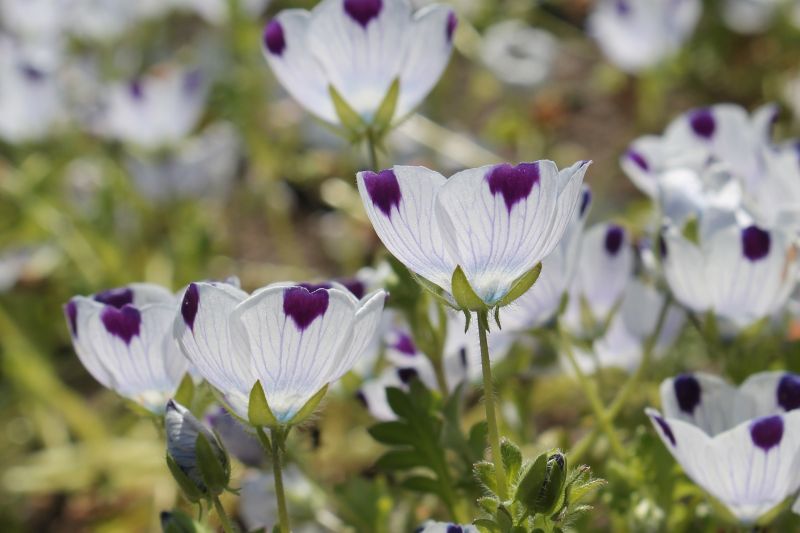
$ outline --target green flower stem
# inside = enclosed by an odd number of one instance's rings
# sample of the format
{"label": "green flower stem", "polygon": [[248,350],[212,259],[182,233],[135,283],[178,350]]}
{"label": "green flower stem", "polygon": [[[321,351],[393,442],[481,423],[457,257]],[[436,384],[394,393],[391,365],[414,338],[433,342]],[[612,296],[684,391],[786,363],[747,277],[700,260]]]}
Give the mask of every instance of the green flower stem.
{"label": "green flower stem", "polygon": [[220,520],[222,526],[225,533],[235,533],[236,530],[226,512],[220,501],[218,495],[213,495],[212,500],[216,512]]}
{"label": "green flower stem", "polygon": [[281,460],[280,453],[287,434],[276,428],[271,431],[272,437],[272,454],[274,483],[278,506],[279,522],[280,533],[291,533],[290,524],[285,495],[283,481]]}
{"label": "green flower stem", "polygon": [[502,460],[498,427],[495,409],[495,400],[488,345],[487,334],[489,330],[488,314],[485,310],[477,313],[484,391],[484,402],[490,447],[497,480],[497,494],[503,500],[508,499],[506,476]]}
{"label": "green flower stem", "polygon": [[368,128],[366,132],[366,141],[369,157],[370,162],[370,166],[372,170],[376,171],[380,170],[379,165],[375,135],[371,128]]}
{"label": "green flower stem", "polygon": [[584,373],[581,369],[575,357],[571,342],[565,331],[559,323],[558,330],[561,346],[566,354],[593,412],[599,423],[602,430],[606,435],[609,441],[613,455],[619,460],[623,460],[627,454],[613,426],[607,418],[605,408],[595,385]]}
{"label": "green flower stem", "polygon": [[[671,296],[667,296],[659,313],[655,330],[645,343],[641,363],[634,373],[626,382],[605,413],[605,420],[607,424],[611,425],[633,393],[641,379],[646,373],[650,365],[655,347],[663,329],[671,302]],[[577,463],[591,446],[596,438],[599,431],[595,429],[574,446],[571,453],[571,459]]]}

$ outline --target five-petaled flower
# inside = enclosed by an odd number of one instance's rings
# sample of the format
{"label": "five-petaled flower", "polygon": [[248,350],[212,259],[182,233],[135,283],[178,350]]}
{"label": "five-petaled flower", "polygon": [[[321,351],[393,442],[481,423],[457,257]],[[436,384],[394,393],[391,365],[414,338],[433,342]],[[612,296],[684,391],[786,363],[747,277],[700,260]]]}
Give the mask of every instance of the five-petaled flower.
{"label": "five-petaled flower", "polygon": [[76,352],[84,366],[95,379],[108,388],[156,413],[163,412],[167,399],[173,395],[187,370],[188,364],[174,341],[170,326],[178,305],[176,297],[162,286],[143,283],[135,283],[127,286],[102,292],[89,297],[75,296],[64,307],[69,329]]}
{"label": "five-petaled flower", "polygon": [[800,479],[797,475],[797,468],[800,463],[800,410],[800,379],[797,375],[778,372],[765,372],[751,376],[737,389],[715,376],[704,374],[685,374],[664,381],[661,386],[661,398],[664,415],[653,409],[646,410],[663,442],[690,478],[721,502],[743,523],[751,524],[800,488]]}
{"label": "five-petaled flower", "polygon": [[391,115],[382,118],[389,121],[401,118],[417,107],[437,82],[449,60],[457,20],[451,8],[432,4],[414,15],[408,0],[324,0],[310,12],[300,9],[284,10],[268,23],[263,33],[263,49],[265,57],[281,83],[292,96],[313,114],[327,122],[347,126],[342,119],[339,98],[368,126],[372,127],[379,111],[396,83],[398,90]]}
{"label": "five-petaled flower", "polygon": [[174,321],[174,334],[184,353],[203,377],[218,390],[225,403],[239,418],[250,421],[250,400],[255,384],[259,381],[269,408],[277,423],[281,425],[292,423],[303,407],[329,384],[340,378],[352,368],[370,343],[377,329],[386,295],[383,291],[377,291],[360,300],[340,284],[329,283],[319,286],[282,283],[266,286],[250,295],[230,285],[205,282],[192,283],[185,293],[181,309]]}
{"label": "five-petaled flower", "polygon": [[558,244],[581,198],[582,181],[589,162],[579,162],[560,172],[552,161],[538,161],[530,163],[491,165],[462,171],[447,179],[440,174],[422,167],[399,166],[378,172],[365,171],[358,174],[358,187],[369,217],[378,235],[390,252],[415,274],[441,289],[452,305],[457,305],[451,294],[454,274],[459,267],[474,293],[486,307],[501,305],[519,280],[532,271]]}

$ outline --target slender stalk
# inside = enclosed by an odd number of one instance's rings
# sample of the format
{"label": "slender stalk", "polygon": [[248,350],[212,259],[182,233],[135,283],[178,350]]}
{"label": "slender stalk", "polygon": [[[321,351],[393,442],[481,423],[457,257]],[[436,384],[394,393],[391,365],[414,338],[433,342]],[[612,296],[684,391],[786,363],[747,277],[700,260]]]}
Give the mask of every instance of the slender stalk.
{"label": "slender stalk", "polygon": [[220,501],[218,496],[214,495],[212,499],[213,504],[216,512],[220,520],[222,526],[225,533],[235,533],[236,530],[226,512]]}
{"label": "slender stalk", "polygon": [[606,415],[606,410],[594,384],[581,369],[575,357],[571,342],[568,337],[564,329],[559,324],[558,328],[560,343],[569,360],[572,367],[588,401],[595,417],[597,418],[601,428],[609,440],[612,452],[616,458],[622,460],[627,456],[626,452],[613,426],[608,419]]}
{"label": "slender stalk", "polygon": [[379,163],[378,159],[376,141],[375,136],[371,128],[366,131],[366,139],[371,169],[375,171],[379,170]]}
{"label": "slender stalk", "polygon": [[281,435],[281,431],[277,429],[272,431],[272,454],[274,483],[278,507],[280,533],[291,533],[290,524],[285,495],[283,481],[281,459],[280,455],[285,435]]}
{"label": "slender stalk", "polygon": [[495,409],[495,400],[487,337],[489,329],[488,312],[483,311],[478,313],[478,327],[481,355],[484,391],[484,402],[490,447],[496,474],[499,495],[502,501],[508,499],[506,476],[502,460],[498,427]]}

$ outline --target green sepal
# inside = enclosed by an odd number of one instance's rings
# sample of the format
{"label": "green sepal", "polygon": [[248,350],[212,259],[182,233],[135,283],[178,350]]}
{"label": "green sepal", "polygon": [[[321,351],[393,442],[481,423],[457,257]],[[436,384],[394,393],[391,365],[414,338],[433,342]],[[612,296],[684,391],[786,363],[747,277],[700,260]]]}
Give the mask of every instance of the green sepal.
{"label": "green sepal", "polygon": [[343,128],[355,139],[359,138],[363,135],[366,125],[361,117],[344,99],[332,85],[328,85],[328,90],[333,103],[336,114]]}
{"label": "green sepal", "polygon": [[190,374],[187,372],[180,383],[174,395],[174,400],[178,403],[185,406],[190,406],[195,394],[195,389],[194,382]]}
{"label": "green sepal", "polygon": [[500,306],[498,306],[494,308],[494,319],[496,324],[498,328],[498,330],[502,330],[502,328],[500,320],[500,313],[499,315],[500,310]]}
{"label": "green sepal", "polygon": [[278,421],[272,412],[267,402],[261,383],[257,380],[251,390],[249,399],[248,410],[248,415],[249,423],[254,426],[264,426],[272,428],[280,425]]}
{"label": "green sepal", "polygon": [[527,466],[516,489],[514,496],[514,500],[520,503],[533,514],[537,511],[537,500],[547,476],[547,454],[543,453],[537,457],[535,461]]}
{"label": "green sepal", "polygon": [[207,488],[212,494],[217,495],[221,493],[229,483],[230,471],[229,463],[224,452],[221,455],[216,452],[206,437],[201,432],[196,439],[195,447],[196,459],[204,482]]}
{"label": "green sepal", "polygon": [[522,454],[519,447],[508,439],[503,438],[500,444],[502,461],[507,475],[508,479],[512,480],[516,479],[522,464]]}
{"label": "green sepal", "polygon": [[477,499],[477,504],[482,510],[488,514],[493,515],[497,512],[500,502],[498,498],[494,496],[483,496]]}
{"label": "green sepal", "polygon": [[536,282],[542,270],[542,263],[540,262],[530,270],[515,280],[510,290],[497,304],[498,307],[502,307],[507,306],[526,293]]}
{"label": "green sepal", "polygon": [[494,494],[498,493],[494,464],[488,461],[479,461],[473,465],[473,472],[476,478],[485,489]]}
{"label": "green sepal", "polygon": [[699,236],[700,228],[698,218],[693,216],[685,223],[683,227],[681,232],[683,237],[687,240],[695,244],[699,244]]}
{"label": "green sepal", "polygon": [[451,281],[452,294],[457,304],[461,310],[468,311],[485,311],[489,309],[484,301],[475,293],[461,267],[457,266],[453,273]]}
{"label": "green sepal", "polygon": [[199,522],[195,521],[183,512],[177,509],[169,512],[162,512],[160,518],[161,527],[163,533],[209,533],[209,529]]}
{"label": "green sepal", "polygon": [[379,107],[374,117],[372,125],[373,130],[379,138],[390,126],[396,110],[400,89],[400,83],[399,78],[395,78]]}
{"label": "green sepal", "polygon": [[547,467],[547,477],[537,502],[538,512],[548,515],[552,514],[558,508],[564,497],[564,485],[567,473],[567,467],[566,456],[560,452],[556,452],[548,458]]}
{"label": "green sepal", "polygon": [[445,297],[443,293],[443,289],[437,285],[423,277],[409,270],[408,272],[411,276],[420,286],[431,294],[444,304],[451,308],[457,309],[452,302]]}
{"label": "green sepal", "polygon": [[288,424],[297,424],[303,421],[312,415],[325,395],[328,389],[329,384],[326,384],[310,399],[302,407],[289,422]]}
{"label": "green sepal", "polygon": [[187,500],[193,503],[196,503],[207,496],[200,489],[183,471],[180,467],[168,453],[166,456],[166,461],[169,469],[173,477],[178,484]]}
{"label": "green sepal", "polygon": [[466,310],[463,311],[465,318],[465,324],[464,333],[466,334],[469,330],[471,323],[472,317],[472,313]]}

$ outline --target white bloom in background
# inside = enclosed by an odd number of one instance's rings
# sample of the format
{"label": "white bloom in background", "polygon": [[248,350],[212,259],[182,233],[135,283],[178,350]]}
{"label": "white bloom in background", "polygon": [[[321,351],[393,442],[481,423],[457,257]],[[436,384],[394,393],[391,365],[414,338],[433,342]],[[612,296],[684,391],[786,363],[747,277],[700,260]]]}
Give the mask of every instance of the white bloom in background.
{"label": "white bloom in background", "polygon": [[665,445],[691,479],[722,503],[744,524],[751,524],[800,489],[800,478],[797,474],[800,463],[800,410],[800,379],[797,375],[778,372],[765,372],[751,376],[737,389],[715,376],[700,373],[681,375],[664,381],[661,386],[662,414],[650,408],[647,413]]}
{"label": "white bloom in background", "polygon": [[49,244],[37,244],[33,245],[15,246],[0,251],[0,293],[6,292],[22,281],[38,280],[47,276],[60,264],[62,253],[58,248]]}
{"label": "white bloom in background", "polygon": [[379,172],[360,172],[357,179],[360,194],[376,233],[392,254],[413,272],[441,288],[449,297],[453,273],[459,265],[476,294],[487,306],[494,306],[507,295],[517,279],[527,273],[555,249],[564,233],[580,200],[582,180],[589,162],[580,162],[560,171],[552,161],[538,161],[531,163],[491,165],[462,171],[449,178],[423,167],[398,166]]}
{"label": "white bloom in background", "polygon": [[222,407],[215,406],[212,411],[205,416],[205,420],[214,431],[230,455],[237,458],[241,463],[247,466],[257,468],[264,466],[267,459],[264,448],[252,428],[243,424]]}
{"label": "white bloom in background", "polygon": [[[315,487],[296,465],[289,464],[284,467],[283,474],[284,488],[290,509],[293,533],[317,533],[330,529],[323,527],[314,515],[331,515],[326,509],[325,495],[321,493],[320,489]],[[239,513],[247,532],[270,528],[278,523],[277,498],[274,489],[274,479],[273,474],[251,471],[242,478],[239,504]]]}
{"label": "white bloom in background", "polygon": [[774,20],[775,15],[783,0],[725,0],[722,6],[722,10],[723,20],[728,27],[734,31],[744,34],[755,34],[767,30]]}
{"label": "white bloom in background", "polygon": [[309,287],[285,283],[266,286],[250,295],[227,284],[200,282],[191,284],[185,293],[181,310],[174,322],[174,333],[183,351],[203,378],[216,388],[236,415],[247,421],[250,392],[257,380],[261,383],[267,402],[278,422],[287,424],[315,394],[350,371],[372,340],[380,320],[386,294],[380,290],[360,300],[342,286]]}
{"label": "white bloom in background", "polygon": [[660,247],[665,276],[676,299],[690,310],[699,313],[710,311],[719,317],[731,322],[735,328],[742,328],[778,312],[784,307],[791,292],[797,284],[798,261],[796,249],[790,237],[780,230],[766,230],[753,225],[743,227],[735,222],[711,224],[701,220],[697,244],[670,225],[663,233]]}
{"label": "white bloom in background", "polygon": [[[646,341],[655,333],[665,296],[654,287],[641,281],[634,279],[628,282],[618,310],[614,313],[604,334],[592,343],[592,353],[584,352],[579,349],[575,349],[577,362],[584,372],[594,372],[599,367],[617,367],[629,372],[635,371],[641,362]],[[654,355],[658,357],[666,353],[679,334],[685,322],[685,313],[673,304],[667,311],[664,323],[654,346]]]}
{"label": "white bloom in background", "polygon": [[558,311],[565,293],[571,286],[579,265],[585,223],[591,203],[591,194],[588,186],[584,186],[579,208],[575,210],[572,220],[557,248],[542,261],[542,272],[533,287],[516,300],[508,311],[502,315],[502,327],[507,330],[525,330],[541,326],[553,319]]}
{"label": "white bloom in background", "polygon": [[188,362],[178,348],[172,336],[171,324],[177,309],[177,300],[173,294],[161,286],[144,283],[137,283],[95,294],[89,297],[76,296],[65,305],[64,309],[76,353],[87,371],[104,386],[156,413],[163,412],[166,402],[174,393],[187,371]]}
{"label": "white bloom in background", "polygon": [[608,59],[622,70],[630,72],[638,72],[655,66],[677,53],[684,44],[691,36],[701,15],[702,3],[698,0],[599,0],[588,19],[589,31],[597,42]]}
{"label": "white bloom in background", "polygon": [[414,531],[417,533],[480,533],[477,527],[473,525],[461,525],[452,523],[428,521]]}
{"label": "white bloom in background", "polygon": [[451,8],[439,5],[429,6],[414,15],[407,0],[323,0],[310,12],[299,9],[284,10],[266,25],[263,38],[264,54],[273,71],[286,90],[309,111],[326,122],[338,125],[339,121],[329,90],[331,86],[367,124],[371,123],[395,80],[399,80],[399,95],[393,119],[402,118],[417,107],[438,81],[449,60],[457,20]]}
{"label": "white bloom in background", "polygon": [[144,196],[154,201],[165,201],[186,198],[203,198],[218,199],[226,196],[236,174],[240,160],[241,142],[235,128],[227,123],[219,123],[208,127],[201,134],[183,141],[173,150],[159,154],[142,153],[134,151],[128,154],[127,165],[135,185]]}
{"label": "white bloom in background", "polygon": [[580,337],[593,335],[594,331],[606,323],[611,313],[620,301],[633,272],[635,260],[635,252],[628,232],[621,226],[611,223],[604,223],[595,225],[585,232],[581,246],[580,258],[576,273],[569,288],[569,299],[562,318],[565,327],[573,334]]}
{"label": "white bloom in background", "polygon": [[108,87],[106,97],[100,117],[92,126],[95,131],[103,136],[139,148],[152,150],[176,144],[185,139],[194,129],[204,110],[208,89],[208,81],[200,70],[169,66],[162,66],[151,70],[146,76],[127,82],[118,82]]}
{"label": "white bloom in background", "polygon": [[39,38],[59,34],[64,24],[64,15],[68,10],[71,0],[0,0],[0,21],[4,28],[26,38]]}
{"label": "white bloom in background", "polygon": [[55,73],[50,61],[45,61],[33,51],[4,35],[0,34],[0,139],[10,143],[20,143],[40,140],[52,134],[65,117],[61,92]]}
{"label": "white bloom in background", "polygon": [[167,452],[184,474],[201,490],[205,490],[205,484],[196,451],[196,444],[199,435],[203,435],[221,465],[228,465],[228,457],[214,434],[205,426],[185,407],[171,399],[167,402],[164,419],[165,423]]}
{"label": "white bloom in background", "polygon": [[541,84],[550,77],[558,48],[556,38],[546,31],[528,26],[519,20],[510,20],[493,25],[486,31],[481,44],[480,54],[483,62],[501,82],[524,87],[533,87]]}

